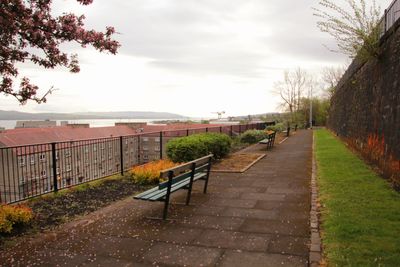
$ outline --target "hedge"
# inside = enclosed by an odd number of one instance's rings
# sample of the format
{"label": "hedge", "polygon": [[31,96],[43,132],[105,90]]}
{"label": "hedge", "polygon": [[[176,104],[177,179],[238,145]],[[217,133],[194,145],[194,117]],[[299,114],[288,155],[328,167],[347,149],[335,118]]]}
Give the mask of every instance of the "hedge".
{"label": "hedge", "polygon": [[192,135],[185,137],[177,138],[170,140],[167,144],[167,154],[168,158],[175,162],[188,162],[207,155],[211,153],[214,155],[214,159],[219,159],[223,157],[229,153],[231,145],[231,139],[228,135],[224,134],[214,133],[204,133],[202,134],[198,134]]}
{"label": "hedge", "polygon": [[258,142],[268,137],[268,133],[264,130],[249,130],[245,132],[240,136],[240,142],[243,143],[253,144]]}

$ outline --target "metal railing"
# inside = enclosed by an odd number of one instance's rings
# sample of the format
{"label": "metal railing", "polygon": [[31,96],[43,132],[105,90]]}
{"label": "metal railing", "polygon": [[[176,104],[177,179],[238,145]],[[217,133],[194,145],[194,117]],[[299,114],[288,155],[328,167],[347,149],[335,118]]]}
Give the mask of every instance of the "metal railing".
{"label": "metal railing", "polygon": [[382,37],[396,22],[400,17],[400,0],[394,0],[386,10],[385,8],[384,14],[379,24],[379,28],[381,29],[381,33],[380,36]]}
{"label": "metal railing", "polygon": [[171,139],[198,133],[211,132],[223,133],[233,136],[240,134],[249,129],[263,129],[274,122],[219,126],[212,126],[200,128],[141,133],[131,135],[98,139],[78,140],[0,148],[0,203],[13,203],[74,186],[120,173],[122,174],[134,166],[140,165],[150,161],[164,158],[166,154],[166,144]]}

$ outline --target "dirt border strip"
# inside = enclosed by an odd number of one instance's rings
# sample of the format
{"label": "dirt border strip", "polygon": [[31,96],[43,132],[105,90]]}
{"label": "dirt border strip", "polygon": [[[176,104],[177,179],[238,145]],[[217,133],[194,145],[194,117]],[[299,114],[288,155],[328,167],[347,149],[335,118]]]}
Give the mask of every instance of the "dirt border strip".
{"label": "dirt border strip", "polygon": [[311,201],[310,222],[310,226],[311,238],[310,243],[309,266],[314,267],[321,266],[322,256],[322,247],[320,231],[320,226],[318,216],[319,211],[318,206],[318,196],[317,173],[317,167],[315,155],[315,136],[313,131],[312,154],[312,164],[311,187]]}
{"label": "dirt border strip", "polygon": [[[266,156],[266,154],[260,154],[260,156],[248,165],[242,169],[240,170],[212,170],[211,168],[211,172],[218,173],[242,173],[246,171],[256,163],[260,160]],[[254,154],[259,154],[257,153],[251,153]]]}

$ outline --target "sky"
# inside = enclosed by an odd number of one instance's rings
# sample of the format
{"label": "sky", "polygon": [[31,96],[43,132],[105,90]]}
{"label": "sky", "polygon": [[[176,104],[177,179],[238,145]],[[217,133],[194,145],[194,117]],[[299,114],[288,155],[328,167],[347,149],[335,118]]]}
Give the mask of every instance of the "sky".
{"label": "sky", "polygon": [[[73,0],[53,0],[53,14],[68,12],[86,15],[86,29],[104,30],[106,26],[114,26],[118,33],[115,37],[122,45],[117,55],[100,53],[91,48],[82,48],[75,44],[62,45],[65,51],[78,54],[81,68],[80,74],[72,74],[63,68],[45,70],[31,64],[19,65],[21,77],[25,75],[41,88],[39,93],[43,94],[53,86],[57,89],[49,98],[46,104],[29,103],[23,106],[11,97],[0,95],[0,109],[32,112],[136,111],[150,111],[171,112],[190,117],[205,118],[216,116],[213,112],[226,111],[225,116],[256,114],[279,111],[280,98],[274,91],[274,83],[282,79],[284,70],[293,70],[299,67],[317,76],[322,68],[344,66],[350,63],[349,59],[340,54],[330,52],[324,45],[334,48],[336,43],[329,35],[320,32],[316,25],[317,18],[313,16],[312,7],[318,7],[318,0],[247,0],[97,0],[90,6],[82,6]],[[390,0],[378,0],[377,4],[383,8],[389,5]]]}

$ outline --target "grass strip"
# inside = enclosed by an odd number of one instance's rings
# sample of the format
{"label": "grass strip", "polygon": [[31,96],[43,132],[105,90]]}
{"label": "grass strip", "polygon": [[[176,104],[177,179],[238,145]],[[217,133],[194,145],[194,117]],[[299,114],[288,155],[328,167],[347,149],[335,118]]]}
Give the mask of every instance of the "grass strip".
{"label": "grass strip", "polygon": [[387,182],[380,177],[368,166],[327,130],[316,130],[315,135],[315,148],[318,170],[318,179],[321,207],[322,233],[324,254],[329,266],[400,266],[400,194],[392,189]]}

